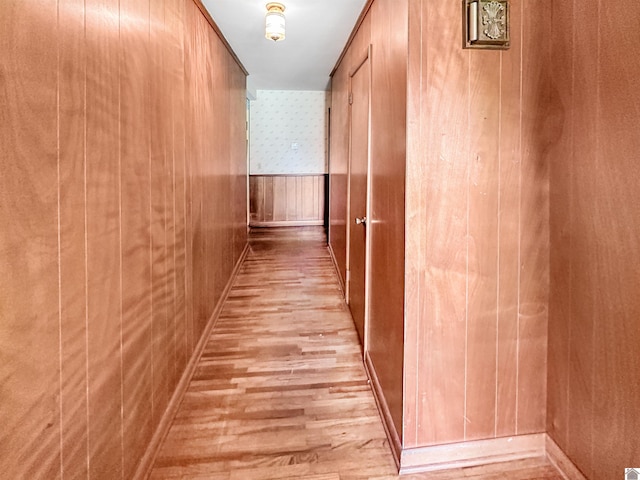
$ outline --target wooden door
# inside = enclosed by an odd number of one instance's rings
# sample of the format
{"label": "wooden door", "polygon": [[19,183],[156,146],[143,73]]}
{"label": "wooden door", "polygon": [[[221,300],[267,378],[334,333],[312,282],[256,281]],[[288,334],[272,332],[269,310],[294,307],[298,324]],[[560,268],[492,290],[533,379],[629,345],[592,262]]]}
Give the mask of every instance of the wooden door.
{"label": "wooden door", "polygon": [[350,82],[350,151],[349,174],[349,205],[348,226],[349,224],[347,287],[347,299],[362,345],[366,350],[366,333],[367,297],[366,293],[367,275],[367,225],[369,144],[369,118],[370,64],[369,55],[351,75]]}

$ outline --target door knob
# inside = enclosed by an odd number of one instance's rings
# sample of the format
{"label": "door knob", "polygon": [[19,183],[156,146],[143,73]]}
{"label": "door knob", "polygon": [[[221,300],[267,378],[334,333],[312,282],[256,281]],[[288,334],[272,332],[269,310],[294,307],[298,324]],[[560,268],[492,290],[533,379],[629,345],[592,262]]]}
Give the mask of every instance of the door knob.
{"label": "door knob", "polygon": [[361,224],[366,225],[367,219],[366,215],[365,217],[359,218],[356,217],[355,222],[358,226],[359,225]]}

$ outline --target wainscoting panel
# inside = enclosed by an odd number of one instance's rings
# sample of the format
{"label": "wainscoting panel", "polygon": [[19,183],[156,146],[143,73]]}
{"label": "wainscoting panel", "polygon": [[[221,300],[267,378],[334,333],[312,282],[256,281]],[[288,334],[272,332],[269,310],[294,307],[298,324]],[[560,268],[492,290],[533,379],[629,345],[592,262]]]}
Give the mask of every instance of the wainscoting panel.
{"label": "wainscoting panel", "polygon": [[325,175],[320,174],[312,175],[250,175],[250,225],[257,227],[283,226],[324,225],[325,199]]}

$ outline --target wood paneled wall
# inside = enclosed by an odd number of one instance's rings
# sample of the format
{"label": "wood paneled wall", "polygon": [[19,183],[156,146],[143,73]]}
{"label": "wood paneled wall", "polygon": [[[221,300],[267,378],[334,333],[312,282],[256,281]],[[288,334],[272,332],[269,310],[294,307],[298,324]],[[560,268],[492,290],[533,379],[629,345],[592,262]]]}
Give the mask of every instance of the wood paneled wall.
{"label": "wood paneled wall", "polygon": [[282,226],[324,225],[325,217],[325,175],[283,175],[253,175],[249,176],[250,202],[250,225],[259,227]]}
{"label": "wood paneled wall", "polygon": [[545,430],[545,388],[548,275],[548,142],[545,135],[555,125],[548,111],[548,70],[549,2],[511,2],[511,48],[506,51],[477,51],[461,49],[460,3],[410,0],[407,178],[406,323],[404,448],[540,432]]}
{"label": "wood paneled wall", "polygon": [[350,60],[348,56],[350,49],[342,63],[343,67],[336,70],[332,76],[331,85],[330,145],[329,168],[329,218],[328,233],[330,250],[336,264],[342,286],[346,286],[347,222],[349,153],[349,131],[350,127],[349,114],[349,67]]}
{"label": "wood paneled wall", "polygon": [[619,478],[626,468],[640,464],[638,400],[640,396],[640,322],[640,258],[640,203],[638,195],[640,176],[638,165],[640,114],[640,94],[636,85],[640,64],[629,59],[637,55],[640,33],[637,27],[640,5],[629,0],[611,3],[599,1],[588,6],[579,1],[553,2],[553,85],[551,101],[557,123],[551,154],[551,286],[549,332],[548,408],[547,428],[550,435],[589,479]]}
{"label": "wood paneled wall", "polygon": [[[512,2],[512,48],[507,51],[474,51],[461,49],[460,3],[409,0],[406,5],[375,0],[333,77],[332,131],[348,132],[348,72],[370,39],[373,53],[372,126],[372,180],[370,356],[391,416],[405,450],[439,444],[545,432],[549,233],[548,194],[549,130],[556,126],[549,104],[548,45],[550,10]],[[348,134],[332,135],[331,245],[339,264],[345,247],[343,217],[348,159]]]}
{"label": "wood paneled wall", "polygon": [[370,180],[371,189],[370,204],[371,219],[367,227],[371,242],[370,283],[370,306],[368,326],[368,353],[397,434],[401,437],[402,425],[404,335],[404,269],[405,247],[405,191],[407,72],[407,58],[408,2],[395,0],[376,0],[371,9],[372,79],[371,99]]}
{"label": "wood paneled wall", "polygon": [[346,218],[349,154],[349,75],[365,58],[370,44],[372,48],[371,64],[373,73],[371,87],[370,151],[371,215],[367,228],[371,244],[370,285],[370,301],[368,328],[368,355],[383,394],[383,400],[398,434],[402,429],[402,406],[404,267],[404,191],[407,79],[406,57],[407,1],[377,0],[372,4],[333,75],[332,84],[331,189],[330,244],[344,281],[346,275],[347,221],[354,222]]}
{"label": "wood paneled wall", "polygon": [[0,130],[0,266],[0,454],[3,478],[131,478],[141,458],[246,243],[245,74],[192,0],[42,0],[34,2],[7,0],[0,5],[0,88],[2,95]]}

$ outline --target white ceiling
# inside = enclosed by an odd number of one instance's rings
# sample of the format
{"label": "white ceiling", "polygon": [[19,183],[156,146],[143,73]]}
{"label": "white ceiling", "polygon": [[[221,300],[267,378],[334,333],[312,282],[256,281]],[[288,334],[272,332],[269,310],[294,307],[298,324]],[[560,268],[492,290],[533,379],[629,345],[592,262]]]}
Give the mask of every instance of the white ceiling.
{"label": "white ceiling", "polygon": [[249,73],[248,90],[327,90],[329,83],[329,76],[367,0],[280,0],[285,5],[286,29],[286,39],[277,43],[265,38],[264,29],[267,0],[202,0],[206,7],[238,57]]}

